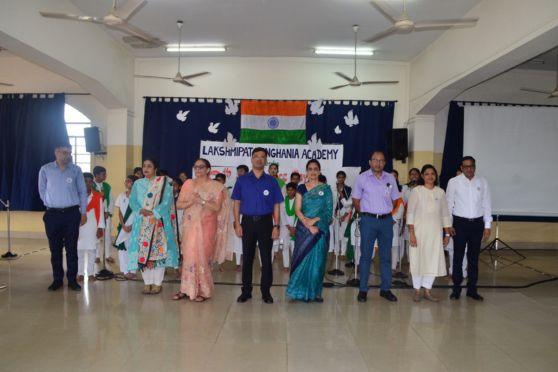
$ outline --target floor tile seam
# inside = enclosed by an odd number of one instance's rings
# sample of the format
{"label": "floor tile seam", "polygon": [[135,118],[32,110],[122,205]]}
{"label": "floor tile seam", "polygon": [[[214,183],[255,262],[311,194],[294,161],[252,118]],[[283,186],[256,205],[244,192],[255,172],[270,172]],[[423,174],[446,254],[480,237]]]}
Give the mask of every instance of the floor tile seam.
{"label": "floor tile seam", "polygon": [[423,343],[436,359],[444,368],[446,371],[450,371],[450,367],[440,358],[438,353],[420,334],[415,328],[413,324],[414,323],[410,323],[411,328],[416,335]]}

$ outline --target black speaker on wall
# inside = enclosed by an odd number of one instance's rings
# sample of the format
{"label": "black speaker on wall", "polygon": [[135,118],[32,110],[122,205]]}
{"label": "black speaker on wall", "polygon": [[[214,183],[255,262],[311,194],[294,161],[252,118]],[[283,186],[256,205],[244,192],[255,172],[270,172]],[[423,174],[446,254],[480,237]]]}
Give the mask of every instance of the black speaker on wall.
{"label": "black speaker on wall", "polygon": [[101,152],[100,132],[98,127],[92,127],[88,128],[84,128],[84,134],[86,147],[86,151],[92,153],[96,153]]}
{"label": "black speaker on wall", "polygon": [[394,159],[399,160],[405,161],[408,156],[408,132],[407,128],[398,128],[396,129],[392,129],[392,155]]}

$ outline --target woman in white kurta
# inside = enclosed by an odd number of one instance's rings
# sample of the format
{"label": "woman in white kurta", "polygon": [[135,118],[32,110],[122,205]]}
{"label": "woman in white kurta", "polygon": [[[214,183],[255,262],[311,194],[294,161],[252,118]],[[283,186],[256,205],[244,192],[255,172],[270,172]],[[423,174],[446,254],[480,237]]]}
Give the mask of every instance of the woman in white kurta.
{"label": "woman in white kurta", "polygon": [[421,288],[425,289],[424,298],[435,302],[439,300],[431,294],[432,285],[436,276],[446,276],[446,267],[443,248],[448,244],[451,226],[445,193],[442,189],[436,186],[438,178],[436,169],[432,165],[428,164],[421,169],[421,185],[414,188],[409,199],[407,211],[407,223],[410,235],[410,270],[415,291],[414,299],[417,303],[421,298]]}

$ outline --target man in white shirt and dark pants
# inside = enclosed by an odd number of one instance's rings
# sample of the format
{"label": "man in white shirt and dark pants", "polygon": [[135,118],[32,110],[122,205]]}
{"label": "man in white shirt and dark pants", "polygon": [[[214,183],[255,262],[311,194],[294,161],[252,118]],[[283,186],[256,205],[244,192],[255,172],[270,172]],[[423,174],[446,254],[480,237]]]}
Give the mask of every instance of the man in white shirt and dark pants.
{"label": "man in white shirt and dark pants", "polygon": [[489,238],[491,230],[492,214],[490,193],[486,179],[475,176],[476,163],[474,157],[466,156],[462,159],[461,166],[462,174],[449,180],[446,191],[449,213],[453,220],[453,226],[451,230],[454,242],[453,271],[452,275],[453,287],[450,299],[460,299],[461,284],[463,280],[462,263],[467,245],[468,272],[467,296],[480,302],[484,298],[477,293],[478,264],[481,242]]}

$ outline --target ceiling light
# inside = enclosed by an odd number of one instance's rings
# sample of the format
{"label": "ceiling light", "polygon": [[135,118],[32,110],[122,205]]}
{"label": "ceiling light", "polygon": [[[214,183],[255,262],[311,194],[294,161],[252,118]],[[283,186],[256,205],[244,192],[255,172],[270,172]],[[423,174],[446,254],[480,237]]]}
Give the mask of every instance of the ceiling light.
{"label": "ceiling light", "polygon": [[[315,47],[315,54],[324,55],[355,55],[355,49],[350,47]],[[362,56],[373,56],[375,51],[371,48],[357,48],[356,54]]]}
{"label": "ceiling light", "polygon": [[180,44],[180,50],[178,44],[168,44],[166,48],[167,53],[168,52],[225,52],[227,48],[223,45],[217,44]]}

